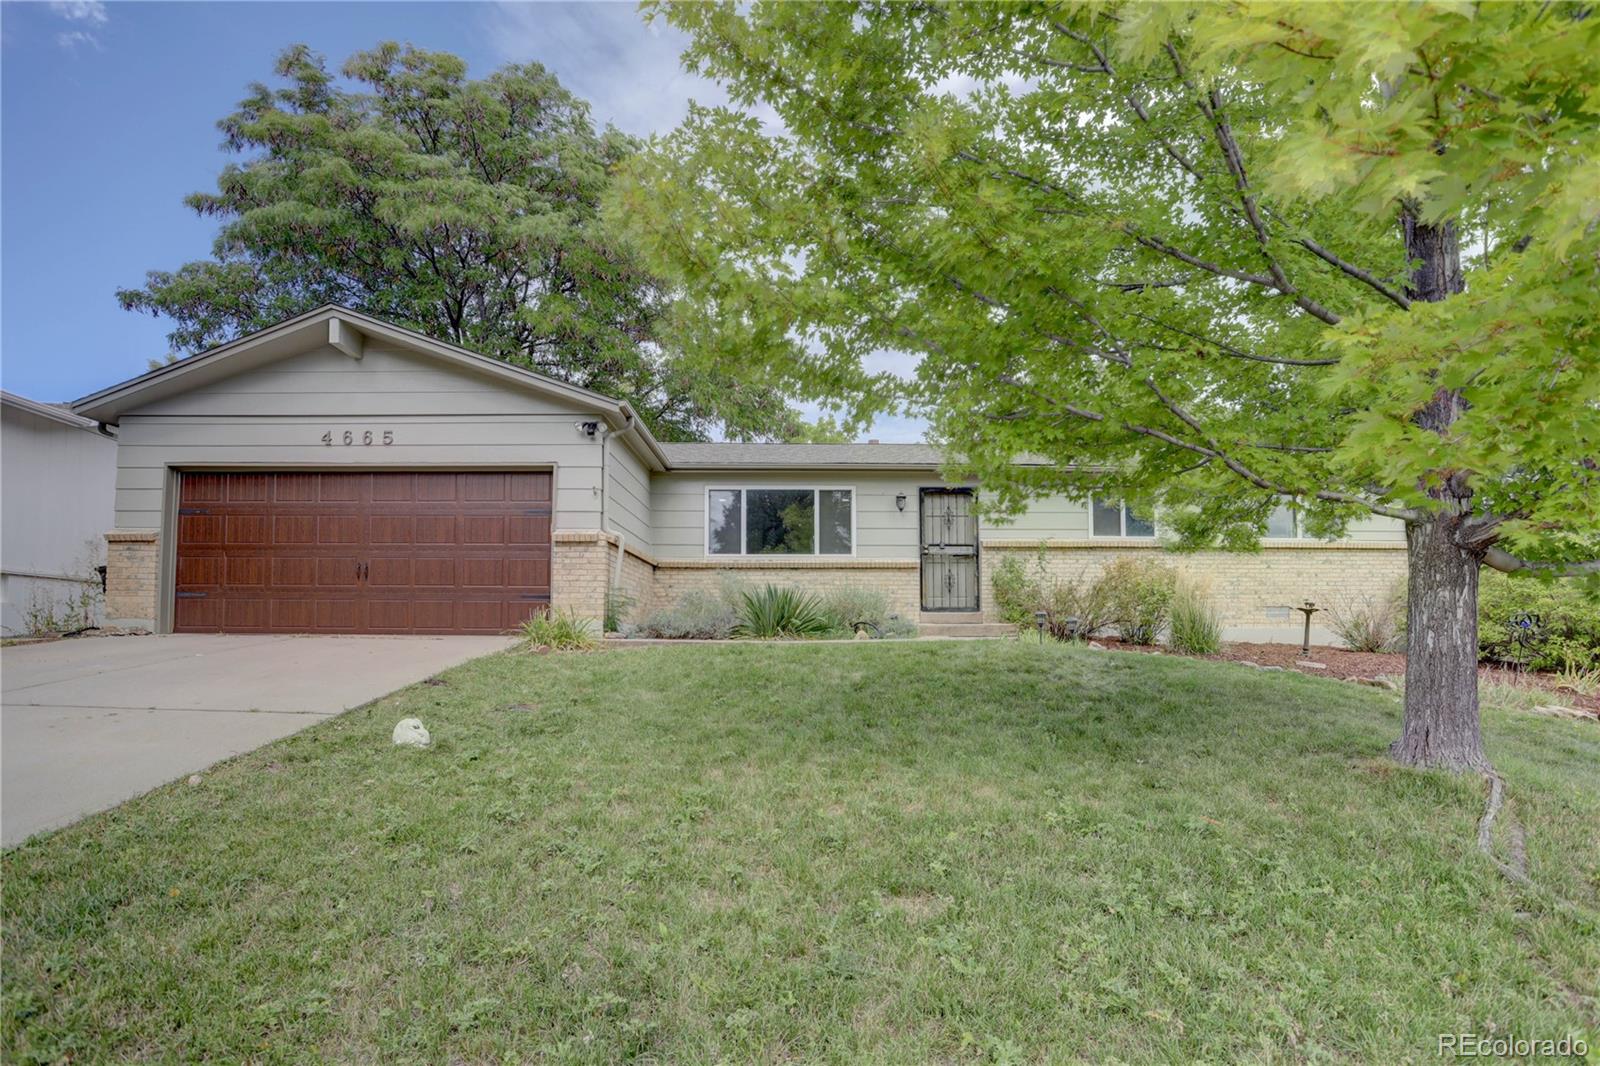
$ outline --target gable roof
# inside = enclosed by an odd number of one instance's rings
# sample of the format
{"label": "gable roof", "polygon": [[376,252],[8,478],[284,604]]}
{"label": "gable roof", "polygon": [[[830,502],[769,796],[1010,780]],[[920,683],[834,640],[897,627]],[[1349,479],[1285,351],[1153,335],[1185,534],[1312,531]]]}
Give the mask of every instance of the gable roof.
{"label": "gable roof", "polygon": [[79,416],[114,425],[125,412],[305,351],[310,344],[344,347],[365,338],[380,339],[416,353],[493,378],[507,385],[558,399],[603,417],[617,435],[634,437],[642,458],[658,469],[665,469],[666,461],[658,444],[627,404],[390,323],[338,305],[326,305],[267,328],[153,370],[72,402],[71,410]]}
{"label": "gable roof", "polygon": [[[80,398],[60,412],[64,419],[83,418],[114,426],[125,412],[309,350],[310,346],[333,346],[357,359],[366,338],[379,339],[405,349],[498,380],[506,385],[558,399],[598,415],[655,470],[858,469],[898,469],[935,470],[943,464],[942,451],[928,444],[832,444],[658,443],[629,404],[469,350],[342,306],[329,304]],[[1045,461],[1026,456],[1017,461],[1031,465]]]}

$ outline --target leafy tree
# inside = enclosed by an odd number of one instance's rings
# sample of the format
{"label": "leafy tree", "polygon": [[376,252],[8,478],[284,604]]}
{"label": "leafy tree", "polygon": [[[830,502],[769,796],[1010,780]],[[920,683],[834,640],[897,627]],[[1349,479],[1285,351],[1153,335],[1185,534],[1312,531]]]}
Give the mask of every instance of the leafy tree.
{"label": "leafy tree", "polygon": [[[703,109],[628,169],[616,202],[651,264],[684,285],[683,326],[705,360],[765,385],[846,403],[857,416],[895,401],[894,381],[862,369],[866,353],[889,347],[921,354],[916,394],[963,473],[978,475],[1008,509],[1035,493],[1108,494],[1159,507],[1181,545],[1255,550],[1272,508],[1290,500],[1317,536],[1374,513],[1405,522],[1409,556],[1409,639],[1404,730],[1392,753],[1405,764],[1487,769],[1477,708],[1475,595],[1479,568],[1592,572],[1600,516],[1600,350],[1596,333],[1600,251],[1600,19],[1570,4],[753,4],[665,3],[652,10],[692,35],[685,62],[726,85],[736,107],[768,106],[782,123],[776,133],[737,109]],[[1012,465],[1024,451],[1054,457],[1053,467]]]}
{"label": "leafy tree", "polygon": [[173,347],[190,353],[330,302],[343,304],[517,365],[630,401],[659,437],[701,439],[720,423],[733,438],[782,436],[801,422],[777,393],[721,375],[687,372],[659,332],[667,293],[598,219],[598,205],[614,167],[637,149],[636,142],[610,127],[597,133],[586,105],[538,64],[508,66],[481,80],[470,80],[460,57],[388,43],[351,57],[341,72],[356,88],[345,88],[303,44],[282,52],[275,69],[284,86],[255,85],[236,111],[219,122],[227,151],[247,157],[223,170],[215,193],[195,193],[186,202],[198,213],[222,222],[212,258],[149,274],[144,287],[118,292],[122,306],[173,318]]}

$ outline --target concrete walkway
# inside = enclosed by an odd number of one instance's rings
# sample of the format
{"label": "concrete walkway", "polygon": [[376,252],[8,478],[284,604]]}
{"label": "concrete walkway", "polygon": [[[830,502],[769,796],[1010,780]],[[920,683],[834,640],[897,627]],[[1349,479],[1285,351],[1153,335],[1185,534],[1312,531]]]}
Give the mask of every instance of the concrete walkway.
{"label": "concrete walkway", "polygon": [[163,636],[81,638],[0,650],[0,843],[9,848],[37,832],[56,828],[281,737],[472,658],[511,646],[507,637],[368,637],[171,635]]}

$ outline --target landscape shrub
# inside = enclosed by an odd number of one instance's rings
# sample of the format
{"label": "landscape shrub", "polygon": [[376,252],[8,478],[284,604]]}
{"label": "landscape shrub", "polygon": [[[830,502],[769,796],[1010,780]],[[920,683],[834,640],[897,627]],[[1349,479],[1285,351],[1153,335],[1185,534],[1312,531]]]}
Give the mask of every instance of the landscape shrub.
{"label": "landscape shrub", "polygon": [[1003,558],[990,575],[996,609],[1002,621],[1025,630],[1032,630],[1037,624],[1036,613],[1042,611],[1046,614],[1046,629],[1054,639],[1065,641],[1090,638],[1111,625],[1105,586],[1082,571],[1074,578],[1063,578],[1050,574],[1042,546],[1031,567],[1012,554]]}
{"label": "landscape shrub", "polygon": [[1153,559],[1126,557],[1114,561],[1106,566],[1097,582],[1107,615],[1123,640],[1136,644],[1154,644],[1168,625],[1178,574],[1173,567]]}
{"label": "landscape shrub", "polygon": [[1357,652],[1392,652],[1402,650],[1403,617],[1405,608],[1403,586],[1397,586],[1386,593],[1378,595],[1347,596],[1328,607],[1326,611],[1327,623],[1344,646]]}
{"label": "landscape shrub", "polygon": [[738,621],[737,611],[718,593],[695,590],[688,593],[674,606],[655,610],[625,629],[626,635],[659,639],[726,639],[731,636]]}
{"label": "landscape shrub", "polygon": [[[1581,672],[1600,668],[1600,599],[1586,593],[1576,580],[1543,581],[1533,578],[1518,578],[1485,569],[1480,577],[1478,608],[1480,660],[1524,662],[1530,669]],[[1515,640],[1511,619],[1525,613],[1539,616],[1538,638],[1524,651]]]}
{"label": "landscape shrub", "polygon": [[590,620],[579,618],[571,609],[558,612],[551,612],[525,621],[520,629],[525,646],[532,648],[548,648],[559,651],[589,649],[597,644]]}
{"label": "landscape shrub", "polygon": [[770,585],[743,594],[733,635],[746,638],[765,639],[817,637],[829,633],[830,624],[816,596],[791,587]]}
{"label": "landscape shrub", "polygon": [[1169,641],[1174,650],[1193,655],[1211,655],[1220,652],[1222,628],[1220,614],[1207,588],[1190,579],[1178,581],[1172,601],[1169,629]]}
{"label": "landscape shrub", "polygon": [[846,586],[825,592],[820,598],[820,609],[827,620],[830,634],[845,637],[854,635],[857,625],[864,625],[867,633],[874,637],[903,637],[916,634],[916,625],[890,611],[887,595],[878,590],[861,586]]}
{"label": "landscape shrub", "polygon": [[624,621],[635,605],[635,598],[624,589],[614,585],[609,585],[607,591],[604,610],[604,632],[612,633],[621,631]]}

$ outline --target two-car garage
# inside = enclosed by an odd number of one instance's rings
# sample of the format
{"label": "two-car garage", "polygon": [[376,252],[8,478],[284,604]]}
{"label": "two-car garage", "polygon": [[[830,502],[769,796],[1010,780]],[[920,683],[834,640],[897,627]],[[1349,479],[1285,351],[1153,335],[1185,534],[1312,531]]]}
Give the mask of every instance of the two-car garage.
{"label": "two-car garage", "polygon": [[179,474],[173,627],[176,632],[499,633],[546,608],[550,603],[552,480],[550,472],[386,471],[337,472],[183,472]]}

